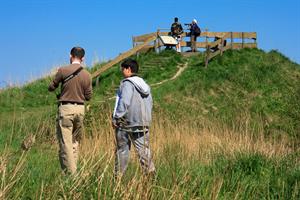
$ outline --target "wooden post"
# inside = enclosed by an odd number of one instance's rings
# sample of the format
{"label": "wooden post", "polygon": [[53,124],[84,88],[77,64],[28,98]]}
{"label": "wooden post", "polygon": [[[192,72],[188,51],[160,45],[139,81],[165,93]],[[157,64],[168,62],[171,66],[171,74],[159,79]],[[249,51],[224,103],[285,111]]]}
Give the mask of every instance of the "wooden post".
{"label": "wooden post", "polygon": [[231,49],[233,49],[233,32],[231,32]]}
{"label": "wooden post", "polygon": [[158,54],[159,52],[160,54],[160,43],[159,38],[160,28],[159,30],[158,28],[156,37],[157,43]]}
{"label": "wooden post", "polygon": [[219,50],[220,48],[220,54],[222,57],[223,53],[223,50],[224,38],[221,38],[221,42],[220,46]]}
{"label": "wooden post", "polygon": [[136,53],[136,59],[140,58],[139,57],[140,52],[138,50]]}
{"label": "wooden post", "polygon": [[244,48],[244,32],[242,32],[242,48]]}
{"label": "wooden post", "polygon": [[206,43],[206,47],[208,44],[208,36],[207,35],[208,29],[207,28],[205,29],[206,33],[206,41],[205,39]]}
{"label": "wooden post", "polygon": [[154,41],[154,52],[157,52],[157,41],[158,43],[157,39],[157,37]]}
{"label": "wooden post", "polygon": [[135,45],[134,36],[132,36],[132,41],[133,49]]}
{"label": "wooden post", "polygon": [[206,47],[206,55],[205,64],[205,68],[207,68],[209,59],[210,52],[210,48],[208,44]]}
{"label": "wooden post", "polygon": [[205,64],[205,68],[207,68],[208,64],[209,50],[210,52],[208,44],[208,29],[207,28],[205,29],[206,33],[206,37],[205,41],[206,43],[206,53]]}
{"label": "wooden post", "polygon": [[253,40],[254,38],[255,48],[257,48],[257,35],[255,39],[254,37]]}

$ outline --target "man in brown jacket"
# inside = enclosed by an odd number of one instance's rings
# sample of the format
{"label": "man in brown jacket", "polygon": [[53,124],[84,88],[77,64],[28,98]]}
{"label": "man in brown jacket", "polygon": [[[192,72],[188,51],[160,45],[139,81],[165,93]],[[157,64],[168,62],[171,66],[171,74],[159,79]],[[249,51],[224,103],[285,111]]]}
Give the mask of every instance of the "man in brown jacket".
{"label": "man in brown jacket", "polygon": [[61,84],[61,93],[58,97],[57,133],[57,136],[59,144],[59,158],[62,170],[74,174],[77,168],[78,152],[79,140],[83,130],[83,122],[85,111],[84,102],[90,100],[92,95],[92,82],[90,73],[81,66],[85,53],[84,49],[80,47],[75,47],[71,49],[70,56],[70,65],[59,68],[53,80],[50,84],[48,90],[53,91]]}

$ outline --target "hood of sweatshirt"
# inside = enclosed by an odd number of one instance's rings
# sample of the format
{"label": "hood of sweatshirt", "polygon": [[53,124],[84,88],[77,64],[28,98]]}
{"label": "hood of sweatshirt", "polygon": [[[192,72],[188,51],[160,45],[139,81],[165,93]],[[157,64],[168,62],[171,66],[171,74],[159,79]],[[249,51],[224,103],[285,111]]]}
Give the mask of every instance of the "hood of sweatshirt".
{"label": "hood of sweatshirt", "polygon": [[130,81],[135,87],[140,94],[142,94],[142,96],[148,96],[150,93],[150,88],[148,84],[141,78],[137,76],[134,76],[127,78],[122,81]]}

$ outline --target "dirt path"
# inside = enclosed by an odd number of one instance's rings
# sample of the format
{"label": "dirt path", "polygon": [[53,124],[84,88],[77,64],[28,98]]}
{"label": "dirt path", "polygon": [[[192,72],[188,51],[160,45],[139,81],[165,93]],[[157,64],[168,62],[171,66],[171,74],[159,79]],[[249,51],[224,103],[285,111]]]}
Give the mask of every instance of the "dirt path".
{"label": "dirt path", "polygon": [[[184,63],[183,65],[179,65],[177,66],[178,70],[174,76],[168,79],[166,79],[156,83],[150,85],[151,87],[154,86],[158,86],[163,84],[164,83],[175,79],[182,74],[183,71],[187,68],[188,64],[188,62]],[[109,98],[107,99],[109,100],[117,98],[114,96]]]}
{"label": "dirt path", "polygon": [[178,65],[177,68],[179,68],[179,69],[175,75],[169,79],[166,79],[161,81],[157,83],[151,84],[151,86],[156,86],[160,85],[164,83],[175,79],[182,74],[183,71],[187,68],[188,64],[187,62],[182,66]]}

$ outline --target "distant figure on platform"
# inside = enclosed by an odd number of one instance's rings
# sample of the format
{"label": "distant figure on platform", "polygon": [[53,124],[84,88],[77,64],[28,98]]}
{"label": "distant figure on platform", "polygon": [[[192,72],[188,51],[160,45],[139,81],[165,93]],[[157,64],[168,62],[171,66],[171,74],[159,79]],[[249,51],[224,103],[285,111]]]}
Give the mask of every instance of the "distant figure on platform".
{"label": "distant figure on platform", "polygon": [[70,65],[65,66],[60,68],[51,82],[48,88],[49,91],[53,91],[61,85],[61,93],[57,97],[58,101],[57,126],[56,124],[57,137],[59,145],[59,158],[62,170],[67,173],[75,174],[77,169],[77,165],[79,144],[83,129],[83,121],[85,113],[85,109],[84,102],[90,100],[92,95],[92,81],[90,73],[82,67],[82,62],[84,59],[85,52],[83,48],[79,47],[75,47],[71,49],[70,56]]}
{"label": "distant figure on platform", "polygon": [[181,24],[178,22],[178,18],[176,17],[174,18],[174,22],[171,26],[171,36],[175,38],[177,42],[176,49],[177,52],[181,52],[181,44],[180,46],[181,38],[181,34],[183,33],[183,29]]}
{"label": "distant figure on platform", "polygon": [[197,20],[195,19],[193,19],[192,23],[191,23],[189,28],[190,30],[190,34],[191,50],[192,52],[196,52],[197,51],[197,47],[196,43],[197,41],[197,37],[200,36],[201,32],[201,30],[197,24]]}

